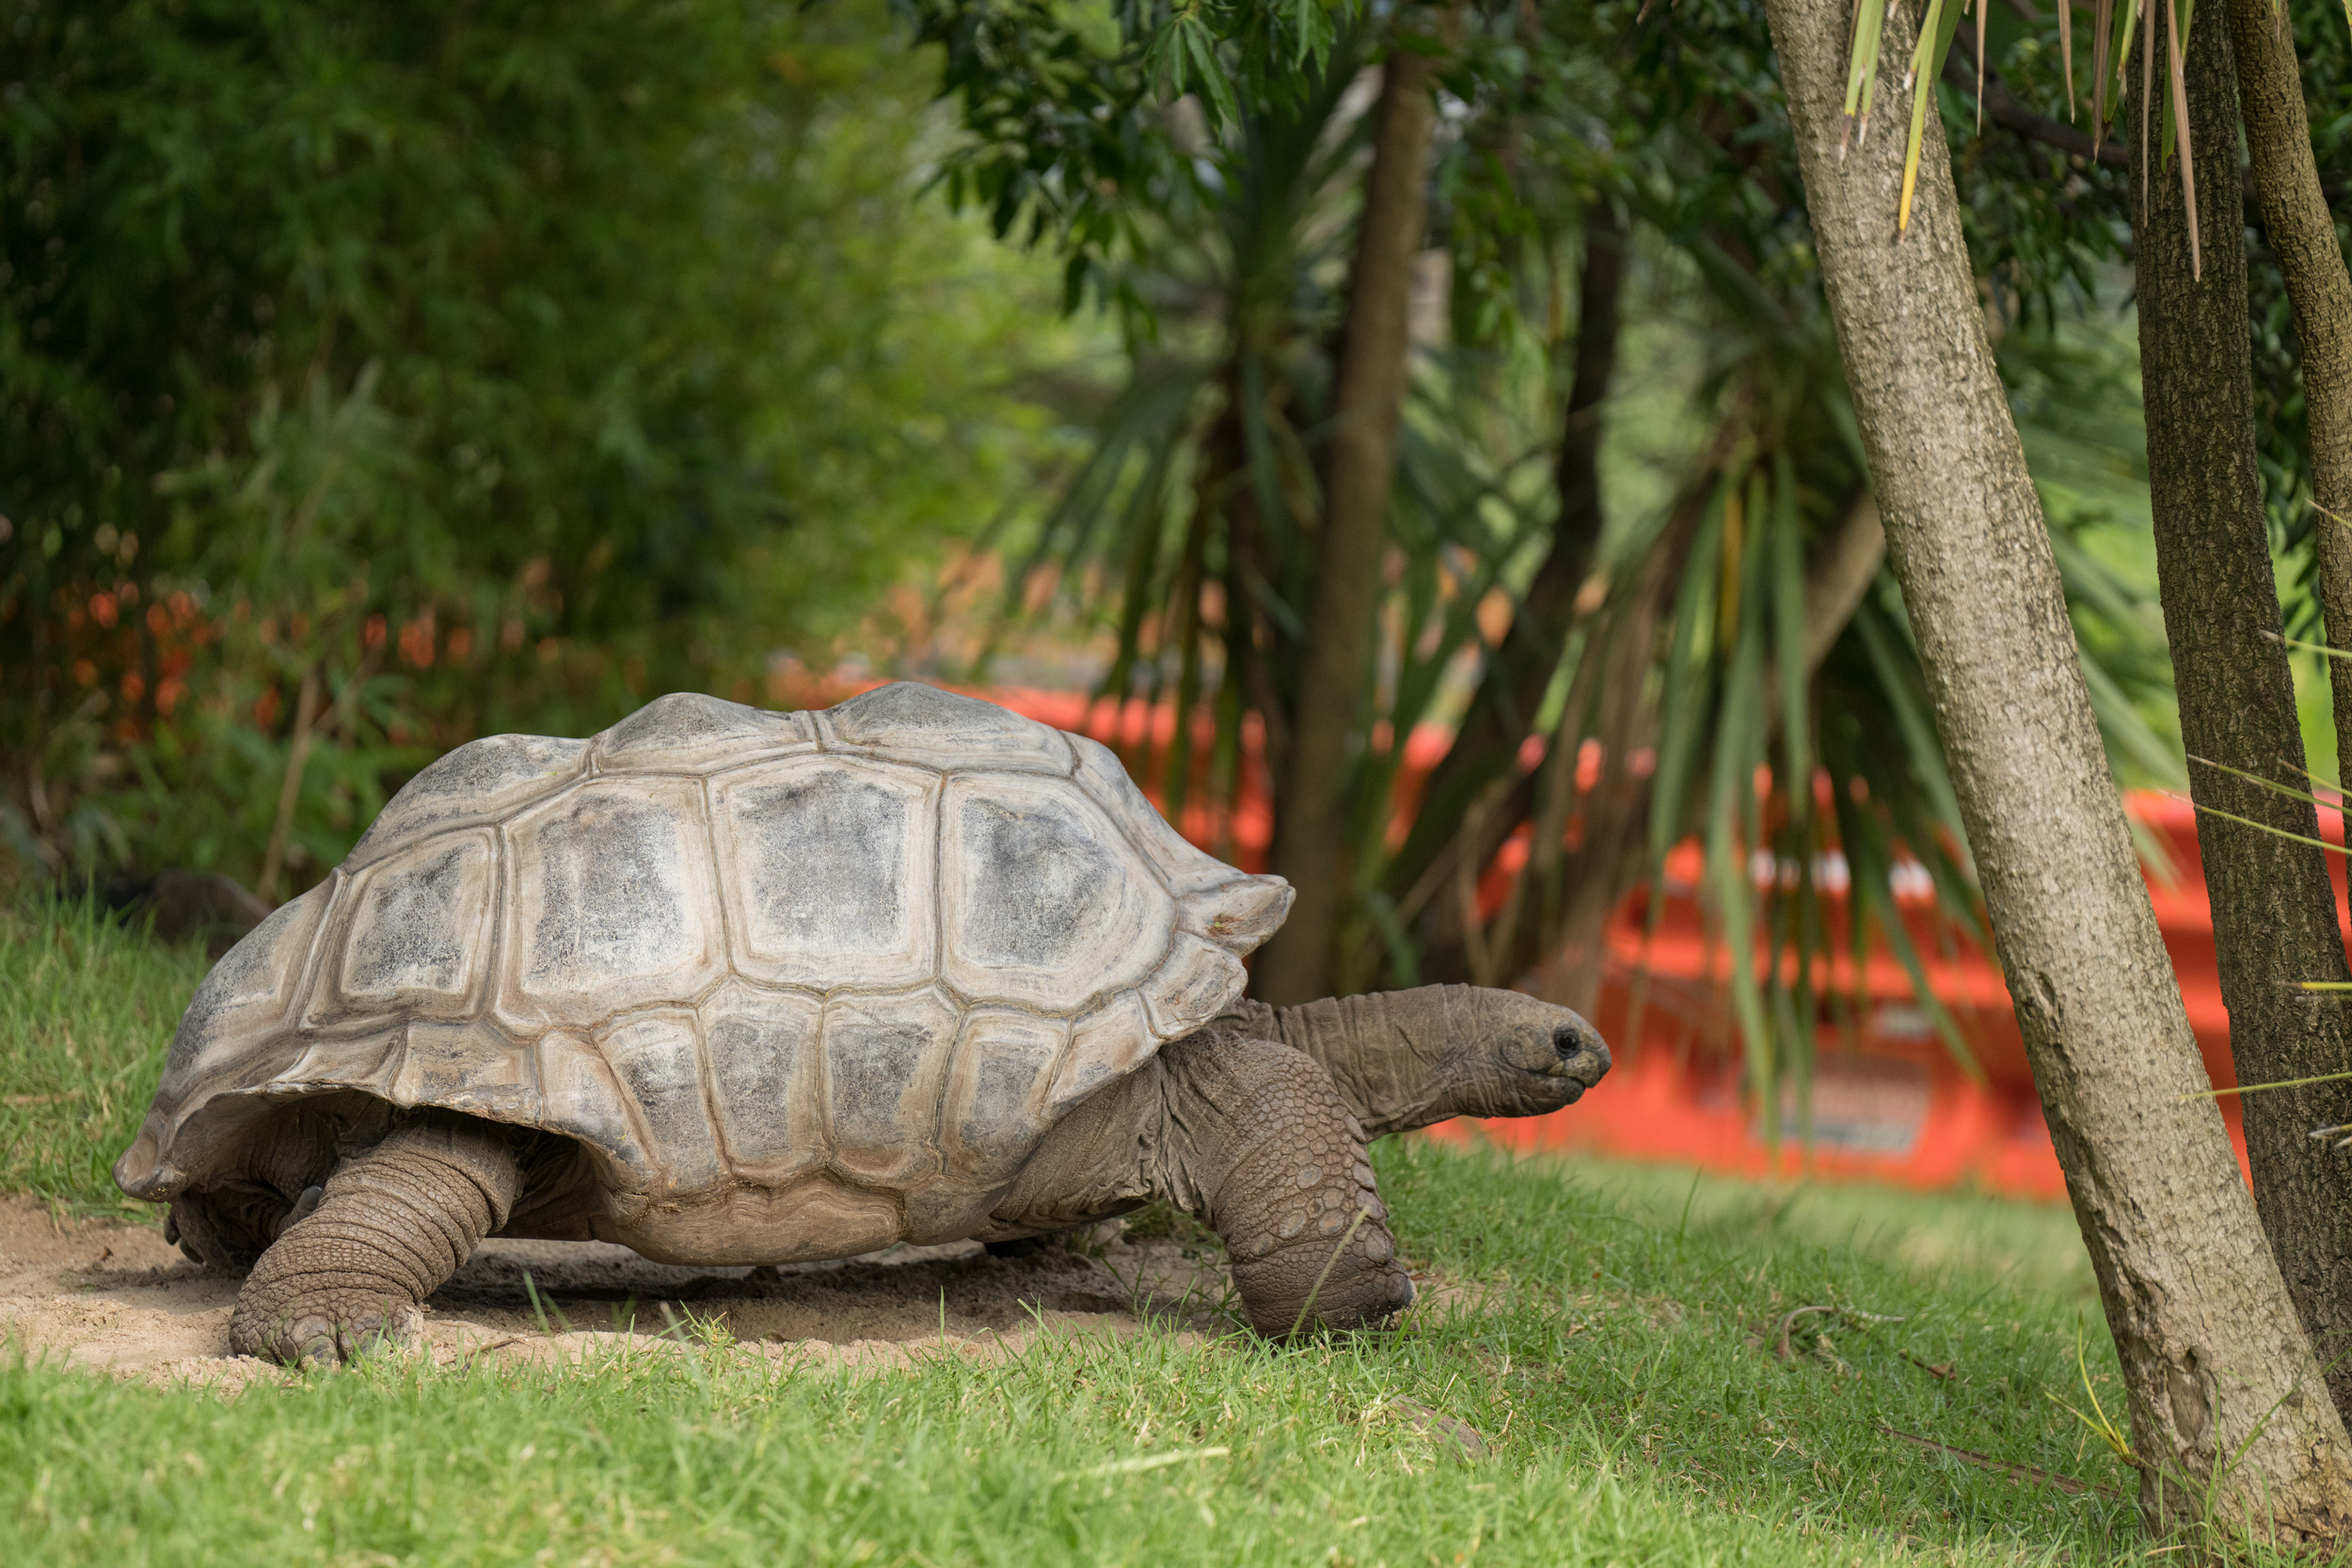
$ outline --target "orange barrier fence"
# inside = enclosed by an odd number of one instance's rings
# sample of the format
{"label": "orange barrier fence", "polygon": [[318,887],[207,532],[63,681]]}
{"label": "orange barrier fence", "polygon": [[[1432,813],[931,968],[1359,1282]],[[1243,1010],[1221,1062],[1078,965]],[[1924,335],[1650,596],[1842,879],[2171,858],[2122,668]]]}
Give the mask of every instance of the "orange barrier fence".
{"label": "orange barrier fence", "polygon": [[[1929,1188],[1965,1184],[2018,1196],[2062,1197],[2064,1190],[2002,974],[1991,957],[1970,945],[1940,942],[1930,891],[1899,888],[1931,991],[1950,1012],[1968,1048],[1966,1062],[1957,1060],[1921,1008],[1910,975],[1880,941],[1869,952],[1860,975],[1858,1017],[1818,1022],[1809,1142],[1768,1140],[1756,1108],[1745,1099],[1727,991],[1728,956],[1708,941],[1694,895],[1697,848],[1686,846],[1669,864],[1656,937],[1646,942],[1646,894],[1630,898],[1613,923],[1598,1024],[1607,1037],[1630,1043],[1620,1067],[1575,1109],[1530,1123],[1492,1123],[1488,1135],[1514,1148],[1584,1148],[1631,1158],[1684,1162],[1724,1172],[1862,1177]],[[2206,1069],[2217,1087],[2235,1084],[2192,807],[2162,795],[2132,793],[2125,807],[2158,854],[2149,871],[2153,906]],[[2242,1112],[2233,1097],[2222,1099],[2223,1117],[2244,1164]],[[1855,975],[1841,954],[1835,977],[1839,990],[1853,990]],[[2340,907],[2345,894],[2340,861],[2329,857]],[[1794,1095],[1784,1100],[1784,1125],[1796,1124]]]}

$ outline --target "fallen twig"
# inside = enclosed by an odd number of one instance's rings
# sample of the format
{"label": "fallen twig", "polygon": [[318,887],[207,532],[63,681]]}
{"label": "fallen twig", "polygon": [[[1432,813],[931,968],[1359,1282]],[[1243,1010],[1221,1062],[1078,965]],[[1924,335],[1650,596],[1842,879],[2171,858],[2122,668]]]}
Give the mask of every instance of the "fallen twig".
{"label": "fallen twig", "polygon": [[1946,1454],[1980,1467],[2003,1474],[2013,1480],[2046,1483],[2065,1493],[2077,1496],[2094,1493],[2119,1499],[2123,1494],[2106,1483],[2090,1483],[2022,1463],[2002,1461],[1978,1452],[1904,1432],[1880,1422],[1878,1428],[1883,1433],[1923,1449]]}
{"label": "fallen twig", "polygon": [[523,1342],[529,1337],[518,1335],[508,1335],[485,1343],[464,1345],[459,1358],[461,1369],[469,1372],[480,1358],[501,1349]]}
{"label": "fallen twig", "polygon": [[1806,1306],[1794,1309],[1784,1318],[1778,1336],[1776,1351],[1777,1358],[1786,1361],[1794,1359],[1790,1342],[1793,1326],[1797,1320],[1804,1315],[1835,1312],[1835,1307],[1824,1306]]}
{"label": "fallen twig", "polygon": [[1905,1360],[1940,1380],[1949,1380],[1954,1376],[1955,1367],[1950,1364],[1935,1364],[1930,1363],[1907,1351],[1897,1347],[1897,1354]]}
{"label": "fallen twig", "polygon": [[27,1106],[66,1103],[81,1098],[79,1090],[59,1093],[40,1094],[23,1094],[0,1096],[0,1105],[16,1106]]}
{"label": "fallen twig", "polygon": [[1858,1324],[1876,1323],[1900,1323],[1908,1320],[1905,1315],[1884,1315],[1859,1311],[1828,1305],[1804,1306],[1791,1311],[1783,1319],[1777,1341],[1777,1357],[1783,1360],[1794,1359],[1790,1342],[1793,1326],[1799,1318],[1811,1314],[1832,1314]]}

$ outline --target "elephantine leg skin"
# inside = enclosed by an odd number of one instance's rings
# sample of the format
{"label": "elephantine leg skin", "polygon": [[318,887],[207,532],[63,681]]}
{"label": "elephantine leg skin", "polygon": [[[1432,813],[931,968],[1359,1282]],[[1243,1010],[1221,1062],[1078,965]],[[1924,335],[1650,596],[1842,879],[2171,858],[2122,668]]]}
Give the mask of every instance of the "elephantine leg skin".
{"label": "elephantine leg skin", "polygon": [[983,1242],[1035,1236],[1131,1211],[1161,1198],[1211,1225],[1225,1242],[1245,1313],[1258,1332],[1278,1338],[1298,1329],[1379,1326],[1413,1300],[1364,1153],[1363,1132],[1326,1071],[1304,1053],[1276,1042],[1215,1028],[1169,1044],[1146,1065],[1081,1102],[1044,1138],[994,1209]]}
{"label": "elephantine leg skin", "polygon": [[286,1363],[342,1361],[377,1339],[412,1338],[421,1327],[421,1303],[462,1265],[482,1238],[503,1225],[522,1188],[522,1170],[507,1132],[489,1123],[452,1115],[436,1115],[398,1125],[373,1149],[343,1162],[326,1180],[313,1212],[288,1227],[261,1258],[240,1293],[230,1324],[230,1350]]}
{"label": "elephantine leg skin", "polygon": [[1343,1103],[1328,1074],[1311,1058],[1284,1045],[1228,1037],[1199,1037],[1168,1048],[1168,1113],[1204,1203],[1198,1212],[1224,1239],[1246,1316],[1261,1334],[1279,1338],[1298,1329],[1381,1327],[1414,1299],[1377,1195],[1361,1126]]}

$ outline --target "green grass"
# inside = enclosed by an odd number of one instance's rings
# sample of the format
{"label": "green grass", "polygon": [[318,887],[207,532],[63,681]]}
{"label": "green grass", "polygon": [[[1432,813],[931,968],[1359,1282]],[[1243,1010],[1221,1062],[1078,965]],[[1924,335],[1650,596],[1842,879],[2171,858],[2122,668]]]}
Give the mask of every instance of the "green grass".
{"label": "green grass", "polygon": [[87,903],[0,900],[0,1191],[28,1192],[74,1212],[152,1212],[117,1191],[109,1174],[111,1163],[135,1135],[154,1088],[172,1030],[208,963],[195,946],[167,947],[110,921]]}
{"label": "green grass", "polygon": [[[0,1507],[13,1522],[9,1561],[1152,1563],[1599,1563],[2095,1562],[2140,1560],[2122,1469],[2055,1399],[2083,1402],[2076,1347],[2109,1410],[2117,1403],[2111,1355],[2064,1211],[1849,1188],[1761,1188],[1624,1165],[1518,1164],[1412,1140],[1378,1149],[1382,1184],[1407,1255],[1458,1284],[1461,1295],[1395,1336],[1288,1350],[1157,1335],[1048,1343],[996,1367],[942,1357],[908,1374],[791,1370],[716,1335],[573,1371],[384,1363],[224,1397],[117,1382],[0,1357]],[[8,1111],[0,1181],[89,1209],[110,1206],[103,1168],[132,1127],[175,1009],[201,965],[75,915],[22,911],[0,920],[0,1082],[11,1095],[86,1091],[82,1099]],[[2117,1491],[2072,1495],[1901,1442],[1888,1428]],[[1488,1450],[1477,1458],[1413,1424],[1404,1399],[1470,1425]],[[1785,1315],[1806,1305],[1902,1319],[1809,1315],[1776,1354]]]}

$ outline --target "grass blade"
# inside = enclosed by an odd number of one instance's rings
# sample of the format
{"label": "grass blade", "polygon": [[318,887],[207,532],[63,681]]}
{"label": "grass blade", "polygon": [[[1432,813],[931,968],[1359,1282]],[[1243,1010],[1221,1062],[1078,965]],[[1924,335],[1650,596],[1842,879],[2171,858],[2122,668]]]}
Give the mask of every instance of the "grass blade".
{"label": "grass blade", "polygon": [[1860,125],[1862,138],[1867,140],[1867,121],[1877,71],[1886,0],[1857,0],[1851,48],[1851,57],[1839,150],[1841,161],[1848,142]]}
{"label": "grass blade", "polygon": [[[2251,1093],[2273,1089],[2306,1086],[2352,1079],[2352,1069],[2294,1080],[2279,1081],[2199,1091],[2176,1097],[2178,1102]],[[2306,982],[2303,989],[2352,989],[2329,987],[2325,983]],[[2312,1135],[2320,1136],[2336,1130],[2329,1128]]]}
{"label": "grass blade", "polygon": [[[1989,17],[1989,0],[1975,0],[1977,18],[1976,52],[1978,101],[1975,131],[1981,135],[1983,123],[1984,84],[1986,67],[1987,27]],[[2066,12],[2066,0],[2059,0],[2059,12],[2062,19]]]}
{"label": "grass blade", "polygon": [[2143,15],[2140,28],[2142,51],[2142,81],[2139,94],[2142,140],[2140,162],[2143,175],[2141,198],[2143,211],[2147,211],[2151,187],[2151,106],[2155,97],[2153,83],[2155,71],[2154,55],[2154,29],[2152,22]]}
{"label": "grass blade", "polygon": [[2352,659],[2352,650],[2335,648],[2325,644],[2285,637],[2280,634],[2265,631],[2260,634],[2265,638],[2291,649],[2312,652],[2330,658],[2343,659]]}
{"label": "grass blade", "polygon": [[2092,97],[2090,134],[2094,150],[2104,138],[2106,108],[2112,73],[2111,48],[2115,0],[2093,0]]}
{"label": "grass blade", "polygon": [[1793,462],[1785,448],[1774,452],[1772,476],[1773,608],[1776,638],[1775,657],[1779,670],[1782,734],[1788,770],[1786,786],[1794,808],[1809,799],[1813,769],[1806,672],[1804,668],[1804,588],[1803,552]]}
{"label": "grass blade", "polygon": [[2170,798],[2190,804],[2198,812],[2230,820],[2295,842],[2317,847],[2327,852],[2341,855],[2352,854],[2345,847],[2278,828],[2200,803],[2172,792],[2167,791]]}
{"label": "grass blade", "polygon": [[1933,101],[1935,83],[1957,30],[1963,0],[1930,0],[1912,62],[1913,109],[1905,154],[1898,224],[1898,235],[1907,231],[1916,184],[1927,115]]}
{"label": "grass blade", "polygon": [[2194,754],[2190,753],[2186,755],[2189,761],[2258,785],[2273,793],[2323,809],[2335,809],[2331,803],[2320,800],[2315,796],[2284,784]]}

